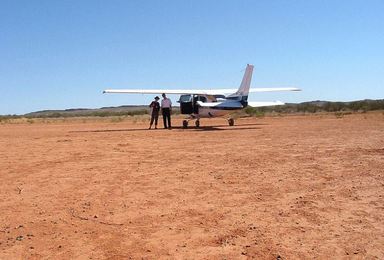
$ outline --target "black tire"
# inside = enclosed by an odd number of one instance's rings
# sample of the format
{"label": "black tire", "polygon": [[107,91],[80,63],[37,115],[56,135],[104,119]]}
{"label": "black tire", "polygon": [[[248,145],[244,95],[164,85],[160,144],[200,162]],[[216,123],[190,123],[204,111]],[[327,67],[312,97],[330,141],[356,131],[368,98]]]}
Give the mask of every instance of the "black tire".
{"label": "black tire", "polygon": [[199,128],[200,127],[200,123],[199,120],[196,120],[195,123],[196,128]]}
{"label": "black tire", "polygon": [[187,128],[188,126],[188,121],[187,120],[183,120],[183,128]]}
{"label": "black tire", "polygon": [[234,119],[230,118],[229,120],[228,118],[228,122],[229,126],[234,126]]}

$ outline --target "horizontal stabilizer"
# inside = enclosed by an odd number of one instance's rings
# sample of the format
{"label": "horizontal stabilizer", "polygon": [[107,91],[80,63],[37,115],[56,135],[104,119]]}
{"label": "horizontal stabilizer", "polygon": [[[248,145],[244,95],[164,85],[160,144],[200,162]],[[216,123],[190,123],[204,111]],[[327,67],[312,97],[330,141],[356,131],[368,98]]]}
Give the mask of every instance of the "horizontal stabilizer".
{"label": "horizontal stabilizer", "polygon": [[259,107],[274,106],[282,105],[286,104],[280,101],[275,101],[273,102],[248,102],[248,106],[253,107]]}
{"label": "horizontal stabilizer", "polygon": [[224,102],[207,102],[197,101],[196,103],[201,107],[213,107],[221,105]]}
{"label": "horizontal stabilizer", "polygon": [[244,107],[243,106],[240,102],[236,101],[232,101],[214,102],[207,102],[197,101],[197,103],[200,107],[217,108],[236,108],[240,109]]}

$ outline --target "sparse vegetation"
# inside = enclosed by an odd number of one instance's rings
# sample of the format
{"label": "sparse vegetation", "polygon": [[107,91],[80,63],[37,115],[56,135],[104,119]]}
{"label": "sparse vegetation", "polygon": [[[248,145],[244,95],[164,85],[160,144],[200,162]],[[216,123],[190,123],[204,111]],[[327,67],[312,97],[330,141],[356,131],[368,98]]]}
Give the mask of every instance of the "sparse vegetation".
{"label": "sparse vegetation", "polygon": [[265,115],[265,110],[262,108],[256,108],[248,107],[244,109],[246,114],[251,116],[260,117],[264,117]]}
{"label": "sparse vegetation", "polygon": [[[129,118],[135,121],[148,120],[149,110],[148,106],[124,106],[120,107],[112,107],[97,109],[78,109],[56,110],[51,110],[35,112],[22,115],[0,115],[0,124],[19,122],[18,123],[50,122],[56,120],[66,121],[67,118],[77,118],[84,123],[90,118],[105,118],[111,122],[117,123]],[[288,104],[281,106],[253,108],[248,107],[241,111],[234,114],[235,117],[251,116],[258,117],[263,117],[267,115],[272,116],[282,116],[287,114],[304,113],[334,113],[337,118],[341,118],[353,112],[364,113],[377,110],[384,110],[384,100],[362,100],[350,102],[337,102],[319,101],[305,102],[297,104]],[[179,108],[174,108],[172,114],[176,116],[180,114]]]}
{"label": "sparse vegetation", "polygon": [[20,116],[16,115],[0,115],[0,124],[4,123],[8,123],[9,122],[13,119],[20,118]]}
{"label": "sparse vegetation", "polygon": [[362,101],[344,102],[337,102],[319,101],[307,102],[296,104],[288,104],[281,106],[254,108],[248,107],[245,109],[245,113],[250,116],[262,116],[266,114],[275,114],[282,115],[280,114],[301,113],[309,113],[326,112],[330,112],[335,113],[335,117],[343,117],[343,116],[353,112],[357,112],[364,113],[368,111],[380,110],[384,110],[384,100],[360,100]]}
{"label": "sparse vegetation", "polygon": [[112,111],[108,110],[104,111],[103,110],[81,111],[73,111],[51,112],[47,112],[33,113],[25,115],[26,118],[58,118],[79,117],[116,117],[131,116],[148,114],[148,111],[145,109],[137,109],[139,110],[121,111]]}
{"label": "sparse vegetation", "polygon": [[114,116],[113,118],[112,116],[110,122],[114,123],[118,123],[123,121],[124,119],[124,118],[120,116],[116,117]]}

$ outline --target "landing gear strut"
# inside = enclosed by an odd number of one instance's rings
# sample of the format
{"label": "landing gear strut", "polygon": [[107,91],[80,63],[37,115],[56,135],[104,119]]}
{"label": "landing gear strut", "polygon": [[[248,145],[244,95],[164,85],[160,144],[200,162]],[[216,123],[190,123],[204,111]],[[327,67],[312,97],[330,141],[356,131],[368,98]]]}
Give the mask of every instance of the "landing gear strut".
{"label": "landing gear strut", "polygon": [[229,126],[234,126],[234,119],[233,118],[229,118],[228,121]]}

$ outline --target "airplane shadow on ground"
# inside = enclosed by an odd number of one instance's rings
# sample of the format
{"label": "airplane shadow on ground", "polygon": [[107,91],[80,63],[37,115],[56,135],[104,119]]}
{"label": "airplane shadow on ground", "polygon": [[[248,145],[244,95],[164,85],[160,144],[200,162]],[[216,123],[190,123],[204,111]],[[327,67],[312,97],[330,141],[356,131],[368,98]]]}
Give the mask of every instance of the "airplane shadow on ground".
{"label": "airplane shadow on ground", "polygon": [[[248,130],[252,130],[261,129],[260,125],[267,125],[265,124],[254,124],[250,123],[248,124],[244,124],[232,126],[225,125],[209,126],[201,126],[198,128],[191,126],[187,128],[184,128],[181,126],[172,127],[172,130],[194,131],[231,131]],[[161,128],[155,129],[142,128],[122,129],[110,129],[90,130],[86,130],[70,131],[68,132],[75,133],[82,133],[86,132],[93,133],[114,132],[124,132],[145,131],[156,131],[169,130],[159,127]]]}

